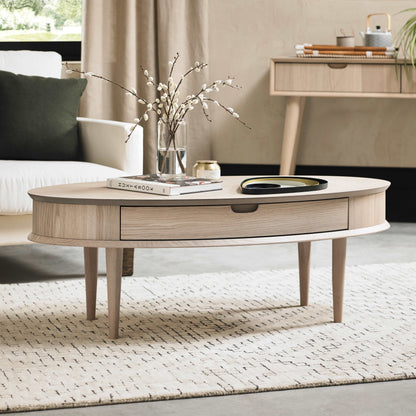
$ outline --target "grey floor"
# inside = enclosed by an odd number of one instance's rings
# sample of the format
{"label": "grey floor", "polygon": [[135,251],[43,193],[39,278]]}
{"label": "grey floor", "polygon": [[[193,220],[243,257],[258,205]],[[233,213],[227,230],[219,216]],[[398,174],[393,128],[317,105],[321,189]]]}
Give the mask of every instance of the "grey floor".
{"label": "grey floor", "polygon": [[[270,415],[281,416],[304,415],[308,416],[397,415],[416,415],[416,380],[400,381],[317,388],[206,398],[174,400],[154,402],[18,413],[12,415],[50,416],[99,415],[138,415],[143,416],[172,415],[191,416],[242,415],[263,416]],[[188,273],[227,271],[297,268],[297,249],[295,244],[261,246],[193,249],[135,249],[135,276],[159,276]],[[33,245],[0,247],[0,283],[10,283],[79,277],[83,276],[83,261],[82,250],[78,248]],[[397,223],[384,233],[348,239],[347,264],[395,263],[416,261],[416,224]],[[312,267],[330,266],[330,241],[315,242],[312,247]],[[99,274],[105,275],[104,253],[100,252]]]}

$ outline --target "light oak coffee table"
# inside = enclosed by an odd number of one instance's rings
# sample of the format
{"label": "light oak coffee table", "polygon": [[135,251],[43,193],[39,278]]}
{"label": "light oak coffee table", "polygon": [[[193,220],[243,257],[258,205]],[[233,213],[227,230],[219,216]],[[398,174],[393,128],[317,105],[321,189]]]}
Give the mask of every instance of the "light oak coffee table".
{"label": "light oak coffee table", "polygon": [[311,241],[332,239],[332,277],[334,322],[341,322],[342,318],[346,241],[348,237],[378,232],[388,229],[389,225],[385,220],[385,192],[389,185],[387,181],[374,179],[345,177],[319,177],[328,181],[328,188],[320,191],[265,195],[252,195],[242,194],[239,187],[244,176],[223,177],[223,190],[168,197],[105,188],[105,182],[61,185],[34,189],[29,192],[33,200],[33,228],[29,238],[33,242],[47,244],[84,247],[87,320],[95,320],[97,277],[97,254],[99,246],[106,249],[109,332],[110,338],[118,338],[123,248],[153,248],[229,246],[298,242],[300,289],[300,306],[308,305],[308,297]]}

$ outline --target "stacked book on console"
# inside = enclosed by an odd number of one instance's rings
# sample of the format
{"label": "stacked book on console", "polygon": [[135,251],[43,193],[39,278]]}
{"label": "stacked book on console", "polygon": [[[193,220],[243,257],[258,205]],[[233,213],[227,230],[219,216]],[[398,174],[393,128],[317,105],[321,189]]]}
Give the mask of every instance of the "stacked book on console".
{"label": "stacked book on console", "polygon": [[222,181],[186,176],[176,179],[168,179],[162,178],[156,175],[138,175],[134,176],[130,176],[107,179],[106,186],[110,188],[141,192],[170,196],[197,192],[202,192],[222,189]]}
{"label": "stacked book on console", "polygon": [[394,46],[388,47],[375,47],[361,46],[347,47],[332,45],[320,45],[304,44],[295,46],[297,57],[345,57],[368,58],[394,58],[396,55],[396,49]]}

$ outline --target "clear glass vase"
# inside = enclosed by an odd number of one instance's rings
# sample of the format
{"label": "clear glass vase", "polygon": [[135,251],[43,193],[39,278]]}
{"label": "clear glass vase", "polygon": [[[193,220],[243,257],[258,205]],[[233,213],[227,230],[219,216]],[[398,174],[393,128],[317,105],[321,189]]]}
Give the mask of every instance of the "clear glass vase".
{"label": "clear glass vase", "polygon": [[186,175],[187,126],[184,121],[178,123],[172,128],[170,124],[159,121],[158,123],[157,146],[157,172],[161,177],[168,178],[178,178]]}

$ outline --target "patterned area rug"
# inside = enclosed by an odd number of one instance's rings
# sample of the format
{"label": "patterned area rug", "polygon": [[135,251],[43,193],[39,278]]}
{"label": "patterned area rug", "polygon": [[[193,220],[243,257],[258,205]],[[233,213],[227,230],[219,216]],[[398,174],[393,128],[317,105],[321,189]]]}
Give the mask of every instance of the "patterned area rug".
{"label": "patterned area rug", "polygon": [[107,339],[106,304],[106,287],[104,278],[99,280],[98,299],[98,319],[91,323],[84,319],[84,284],[81,279],[10,285],[0,285],[0,411],[29,410],[187,397],[193,397],[410,378],[416,377],[416,263],[347,267],[344,315],[344,324],[332,324],[331,273],[329,268],[313,269],[311,274],[310,307],[298,307],[298,276],[296,270],[265,271],[172,276],[159,278],[123,278],[120,339],[114,341]]}

